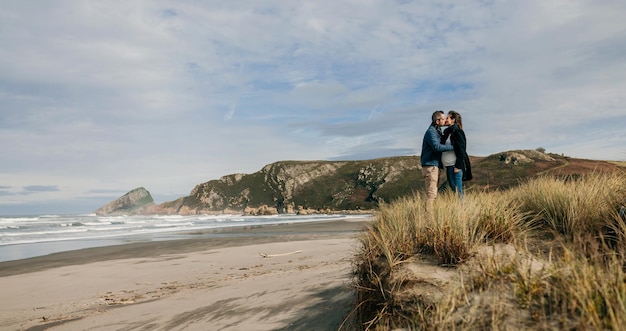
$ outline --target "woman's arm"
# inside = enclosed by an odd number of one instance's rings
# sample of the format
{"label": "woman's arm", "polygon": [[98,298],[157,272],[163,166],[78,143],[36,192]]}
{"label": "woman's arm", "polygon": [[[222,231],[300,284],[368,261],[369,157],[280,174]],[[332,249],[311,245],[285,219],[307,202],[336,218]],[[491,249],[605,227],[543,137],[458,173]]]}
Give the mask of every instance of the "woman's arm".
{"label": "woman's arm", "polygon": [[448,127],[443,131],[443,135],[441,137],[441,144],[445,144],[452,131],[452,127]]}
{"label": "woman's arm", "polygon": [[451,138],[451,142],[454,148],[456,159],[455,168],[464,170],[464,161],[467,156],[466,149],[466,138],[463,130],[457,127],[452,134]]}

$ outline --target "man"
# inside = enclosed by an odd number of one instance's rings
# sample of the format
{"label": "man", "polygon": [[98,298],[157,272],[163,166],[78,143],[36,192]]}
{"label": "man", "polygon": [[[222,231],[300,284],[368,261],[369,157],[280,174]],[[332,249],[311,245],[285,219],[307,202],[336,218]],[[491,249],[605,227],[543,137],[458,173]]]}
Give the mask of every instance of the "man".
{"label": "man", "polygon": [[450,145],[441,144],[441,138],[442,134],[439,128],[444,125],[446,117],[443,111],[437,110],[431,115],[432,122],[424,135],[420,160],[421,158],[422,173],[425,180],[425,185],[427,208],[429,210],[437,196],[439,173],[439,169],[442,168],[441,157],[441,153],[445,151],[452,151],[453,147]]}

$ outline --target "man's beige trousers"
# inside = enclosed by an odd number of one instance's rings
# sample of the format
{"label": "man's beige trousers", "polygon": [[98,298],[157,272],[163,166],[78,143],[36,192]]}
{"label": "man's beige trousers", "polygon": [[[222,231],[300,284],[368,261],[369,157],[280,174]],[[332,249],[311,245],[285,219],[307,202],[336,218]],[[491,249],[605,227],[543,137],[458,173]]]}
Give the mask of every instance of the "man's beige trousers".
{"label": "man's beige trousers", "polygon": [[425,180],[425,190],[426,194],[427,206],[431,206],[437,196],[438,186],[439,172],[439,168],[435,166],[422,166],[422,173]]}

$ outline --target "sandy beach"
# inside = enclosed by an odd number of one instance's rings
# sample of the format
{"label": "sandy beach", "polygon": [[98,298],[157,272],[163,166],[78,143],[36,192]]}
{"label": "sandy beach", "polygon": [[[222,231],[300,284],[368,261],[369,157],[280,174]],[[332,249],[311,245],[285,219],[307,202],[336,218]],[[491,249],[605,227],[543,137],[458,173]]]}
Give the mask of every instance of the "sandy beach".
{"label": "sandy beach", "polygon": [[[193,239],[147,242],[85,249],[14,261],[0,263],[0,287],[2,294],[0,305],[0,329],[5,330],[338,330],[353,308],[355,299],[352,284],[352,263],[359,244],[356,237],[369,218],[335,221],[303,223],[221,230],[219,237],[207,238],[198,233],[199,238]],[[350,330],[348,318],[343,327]]]}

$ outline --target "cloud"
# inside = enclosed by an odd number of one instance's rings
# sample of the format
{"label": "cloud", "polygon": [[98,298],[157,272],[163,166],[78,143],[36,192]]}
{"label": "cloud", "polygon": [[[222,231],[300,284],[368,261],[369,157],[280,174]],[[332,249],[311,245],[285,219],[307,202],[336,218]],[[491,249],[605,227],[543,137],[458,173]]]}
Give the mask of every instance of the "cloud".
{"label": "cloud", "polygon": [[30,186],[26,186],[23,188],[25,192],[55,192],[60,190],[57,186],[37,185],[28,185]]}
{"label": "cloud", "polygon": [[14,193],[10,191],[11,187],[9,186],[0,186],[0,196],[5,196],[14,195]]}
{"label": "cloud", "polygon": [[[1,153],[0,180],[14,196],[5,195],[0,205],[0,215],[4,206],[87,200],[84,211],[96,210],[99,202],[142,185],[161,198],[188,194],[194,185],[232,173],[257,171],[268,163],[286,159],[350,159],[417,154],[433,109],[455,109],[463,114],[471,154],[484,156],[504,150],[541,147],[571,156],[604,159],[622,159],[626,138],[617,124],[625,121],[626,87],[622,55],[626,50],[626,3],[618,1],[589,2],[584,0],[507,2],[431,1],[282,1],[210,3],[160,0],[147,2],[81,2],[63,1],[40,3],[9,1],[0,10],[2,53],[0,63],[0,131]],[[15,188],[40,186],[43,190],[22,191]]]}

